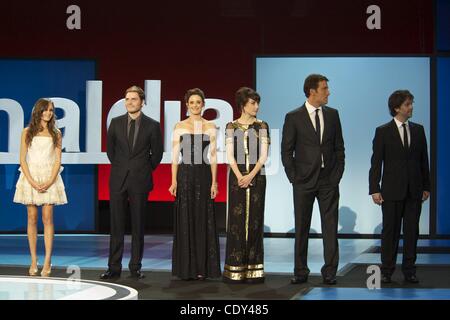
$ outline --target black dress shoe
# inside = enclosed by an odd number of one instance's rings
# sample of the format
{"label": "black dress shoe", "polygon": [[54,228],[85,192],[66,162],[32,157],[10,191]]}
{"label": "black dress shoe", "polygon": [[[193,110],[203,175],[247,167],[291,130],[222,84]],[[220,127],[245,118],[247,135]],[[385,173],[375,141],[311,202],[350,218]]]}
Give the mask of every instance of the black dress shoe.
{"label": "black dress shoe", "polygon": [[405,276],[405,282],[411,283],[415,284],[420,282],[419,281],[417,277],[415,276],[417,275],[408,275],[410,276]]}
{"label": "black dress shoe", "polygon": [[135,271],[130,271],[130,277],[133,278],[137,279],[141,279],[145,278],[145,274],[139,270]]}
{"label": "black dress shoe", "polygon": [[390,275],[382,275],[381,282],[385,284],[391,283],[392,282],[391,277]]}
{"label": "black dress shoe", "polygon": [[337,284],[337,281],[335,276],[331,276],[323,278],[323,283],[329,285],[333,285]]}
{"label": "black dress shoe", "polygon": [[297,284],[306,283],[308,279],[308,276],[294,276],[291,280],[291,284]]}
{"label": "black dress shoe", "polygon": [[114,272],[110,270],[107,270],[106,272],[100,275],[100,279],[105,280],[112,279],[116,279],[120,277],[121,273],[119,272]]}

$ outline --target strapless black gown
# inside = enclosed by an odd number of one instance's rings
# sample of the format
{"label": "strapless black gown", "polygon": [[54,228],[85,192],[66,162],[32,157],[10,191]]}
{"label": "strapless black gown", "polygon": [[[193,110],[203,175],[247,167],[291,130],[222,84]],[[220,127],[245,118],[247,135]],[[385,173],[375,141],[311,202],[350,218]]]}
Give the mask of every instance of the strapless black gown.
{"label": "strapless black gown", "polygon": [[174,206],[174,234],[172,260],[172,274],[183,280],[196,279],[200,276],[204,278],[216,278],[221,276],[219,243],[216,225],[214,201],[210,196],[210,192],[212,180],[211,169],[207,156],[210,141],[208,135],[200,134],[185,134],[180,137],[182,160],[178,167],[177,178],[177,195]]}

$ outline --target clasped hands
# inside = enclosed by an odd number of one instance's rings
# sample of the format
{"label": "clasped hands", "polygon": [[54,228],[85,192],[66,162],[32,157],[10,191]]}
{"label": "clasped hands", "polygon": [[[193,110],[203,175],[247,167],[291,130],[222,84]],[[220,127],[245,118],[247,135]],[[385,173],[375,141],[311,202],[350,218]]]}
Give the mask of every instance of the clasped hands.
{"label": "clasped hands", "polygon": [[244,188],[249,188],[247,187],[252,186],[252,180],[254,177],[254,176],[250,174],[246,174],[248,175],[245,175],[238,177],[238,183],[239,187]]}
{"label": "clasped hands", "polygon": [[33,188],[39,192],[40,193],[45,193],[52,184],[51,182],[39,183],[38,183],[34,181],[31,184]]}

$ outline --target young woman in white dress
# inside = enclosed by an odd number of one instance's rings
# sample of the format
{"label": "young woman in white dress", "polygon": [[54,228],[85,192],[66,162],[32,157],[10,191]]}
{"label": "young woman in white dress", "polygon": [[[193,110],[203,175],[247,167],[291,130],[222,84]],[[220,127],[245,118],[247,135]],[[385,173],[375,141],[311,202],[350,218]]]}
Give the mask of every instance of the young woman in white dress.
{"label": "young woman in white dress", "polygon": [[44,226],[45,257],[41,276],[48,277],[51,273],[51,258],[54,234],[53,215],[53,206],[67,203],[64,185],[60,175],[61,169],[61,155],[62,139],[61,132],[56,128],[53,102],[47,99],[40,98],[35,104],[32,113],[29,126],[23,130],[21,138],[20,159],[20,175],[16,187],[14,202],[23,204],[27,206],[28,219],[27,232],[31,258],[31,264],[29,270],[29,276],[38,276],[38,264],[36,248],[37,240],[37,230],[38,206],[42,206],[42,219]]}

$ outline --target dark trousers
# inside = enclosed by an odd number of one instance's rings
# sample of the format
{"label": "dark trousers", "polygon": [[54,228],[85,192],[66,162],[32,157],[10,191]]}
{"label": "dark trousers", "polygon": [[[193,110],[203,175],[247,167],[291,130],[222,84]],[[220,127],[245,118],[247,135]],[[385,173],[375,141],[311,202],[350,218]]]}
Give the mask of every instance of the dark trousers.
{"label": "dark trousers", "polygon": [[406,198],[405,200],[397,201],[389,201],[387,200],[382,203],[383,225],[381,240],[381,262],[382,260],[381,273],[391,276],[395,269],[398,248],[402,225],[403,221],[403,252],[402,271],[405,276],[415,275],[416,269],[415,263],[416,259],[417,243],[419,232],[419,222],[422,204],[421,199],[416,199]]}
{"label": "dark trousers", "polygon": [[308,246],[308,241],[311,221],[314,201],[317,197],[320,211],[324,251],[324,264],[321,271],[323,277],[335,276],[337,272],[339,257],[339,253],[337,237],[339,194],[339,187],[330,184],[327,177],[320,175],[316,187],[306,190],[300,184],[294,184],[295,235],[295,265],[294,274],[297,276],[307,276],[310,271],[307,264]]}
{"label": "dark trousers", "polygon": [[147,209],[147,205],[148,193],[133,193],[130,189],[127,179],[126,179],[122,188],[119,192],[110,192],[111,231],[110,242],[110,248],[108,266],[110,271],[117,272],[121,272],[123,251],[124,247],[125,221],[128,205],[130,210],[131,218],[132,241],[131,246],[131,258],[129,262],[129,267],[130,271],[136,271],[141,269],[141,263],[143,255],[144,239],[145,213]]}

